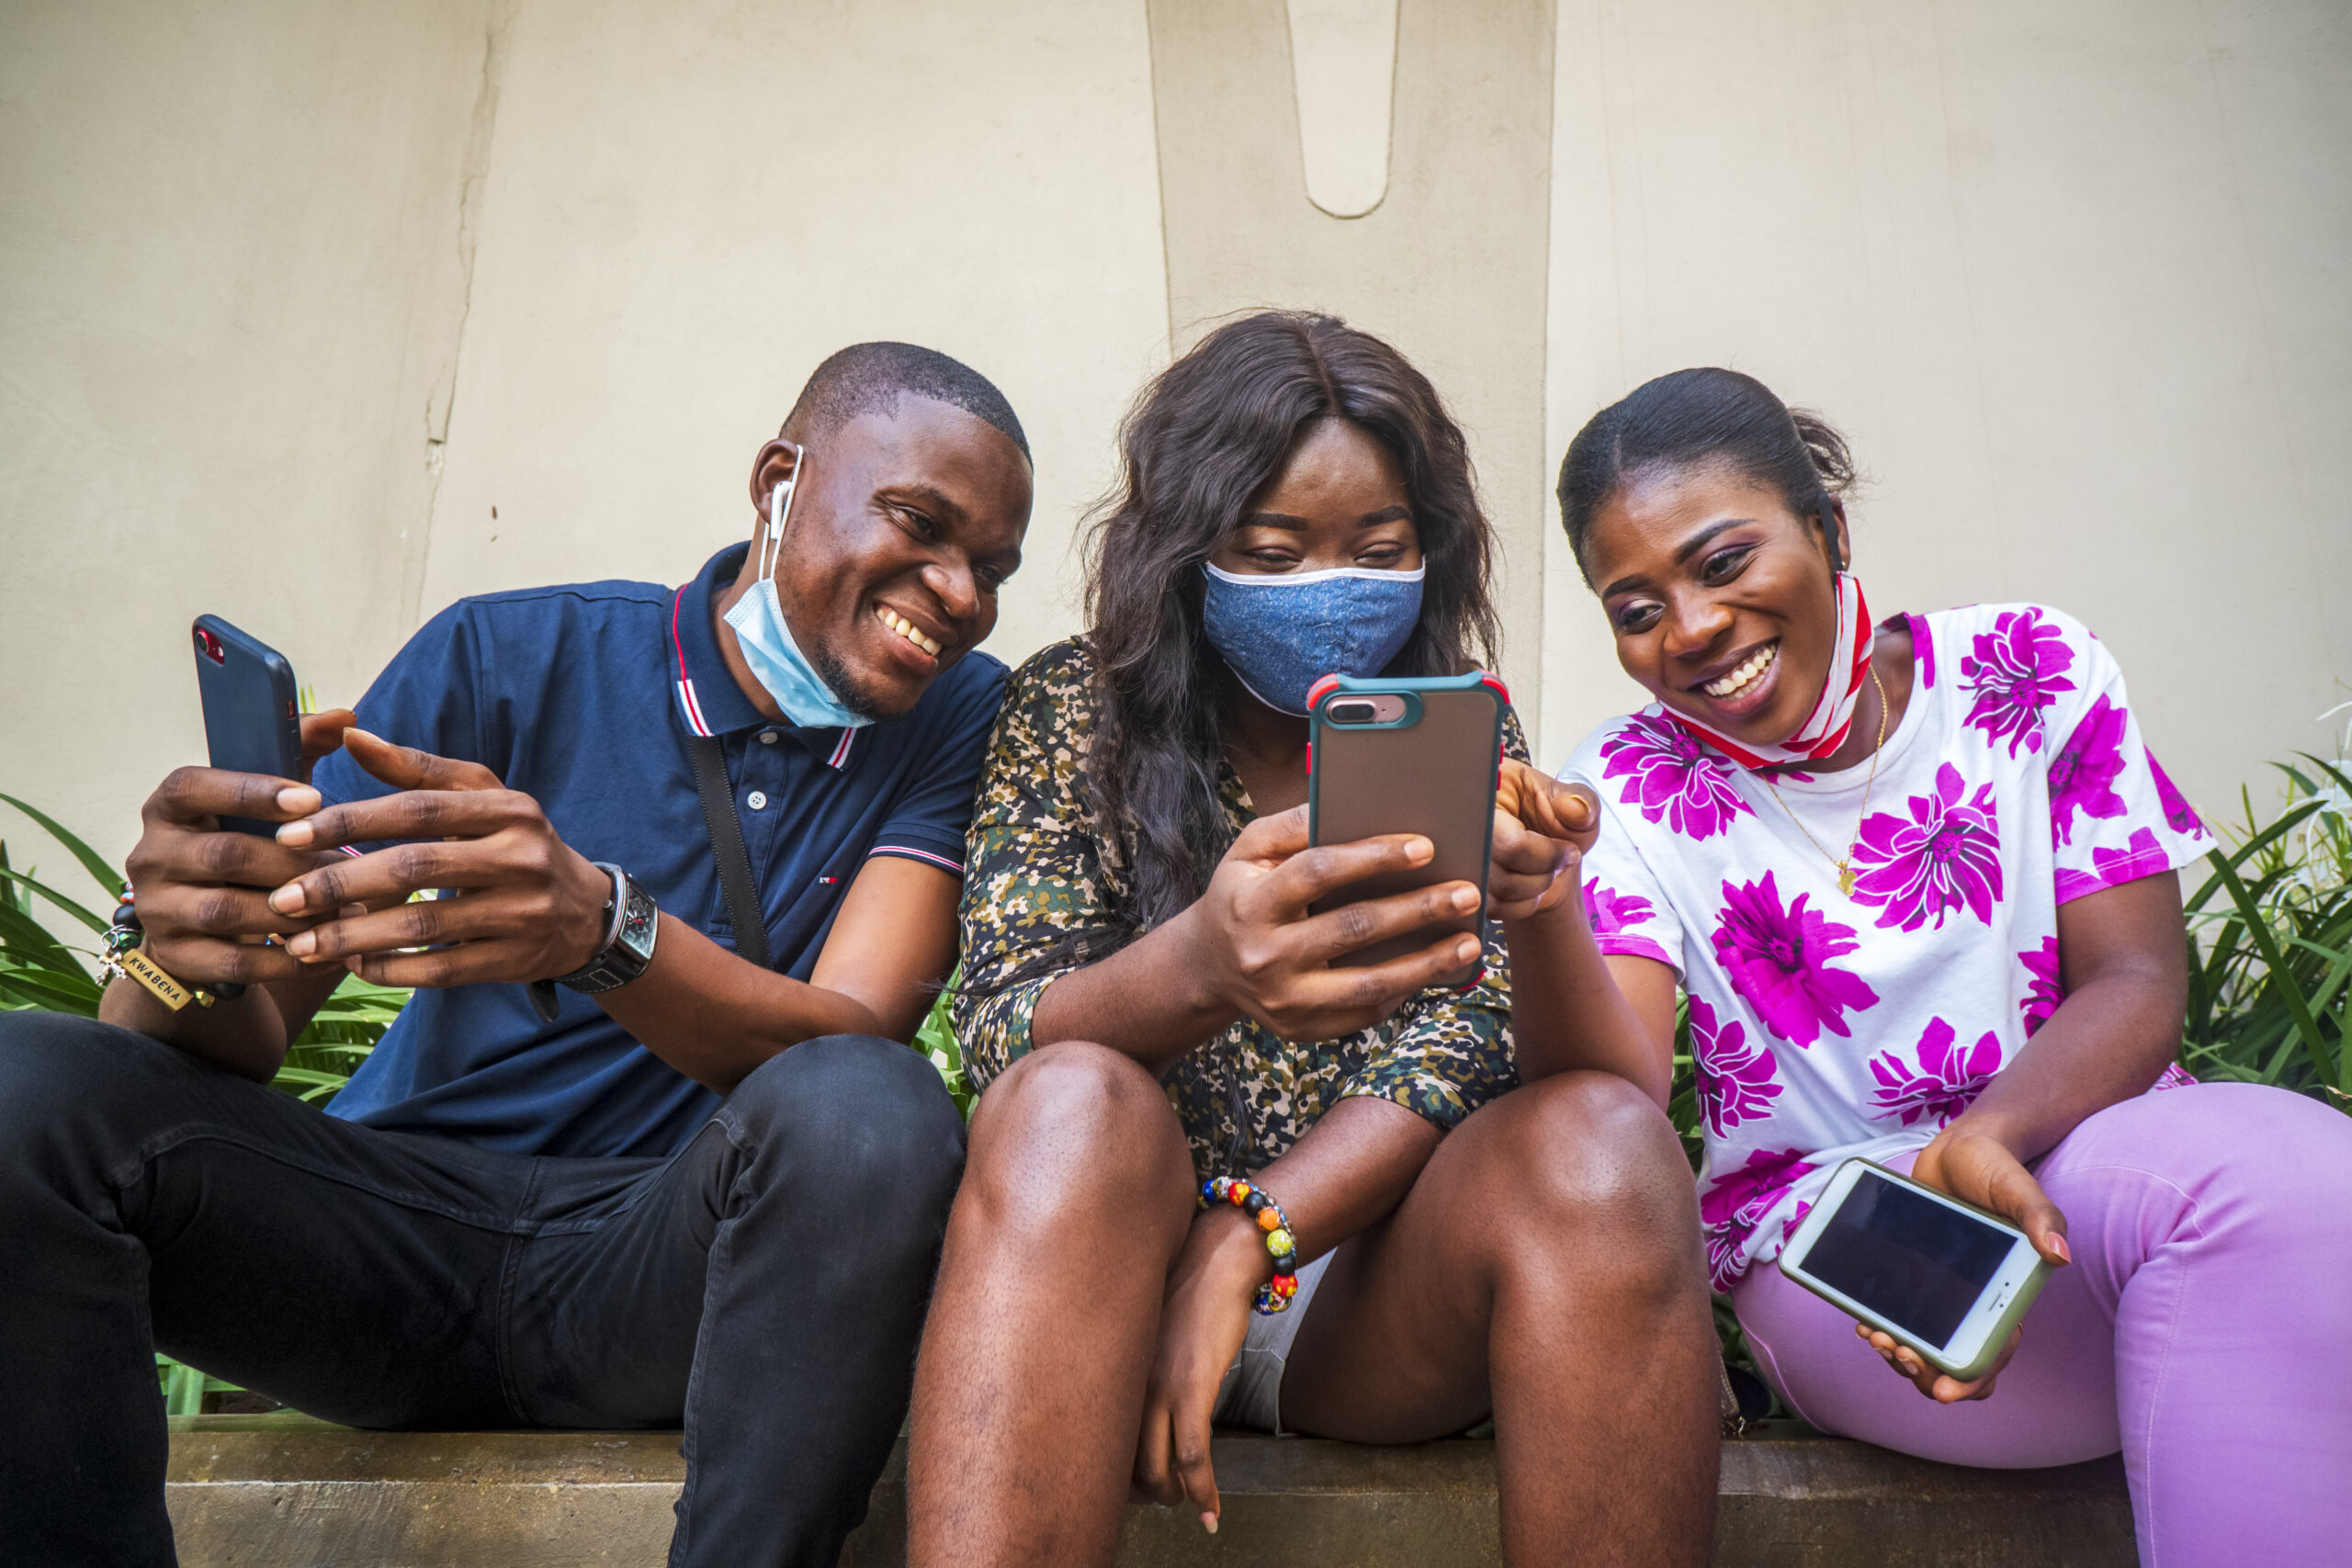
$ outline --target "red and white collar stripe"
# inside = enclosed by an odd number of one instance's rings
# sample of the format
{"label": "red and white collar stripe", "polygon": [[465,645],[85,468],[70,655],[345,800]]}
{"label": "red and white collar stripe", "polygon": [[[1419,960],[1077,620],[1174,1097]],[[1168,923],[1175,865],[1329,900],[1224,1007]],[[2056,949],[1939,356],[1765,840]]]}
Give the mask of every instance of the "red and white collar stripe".
{"label": "red and white collar stripe", "polygon": [[1749,771],[1824,758],[1838,750],[1848,739],[1860,690],[1869,674],[1874,633],[1859,581],[1851,573],[1840,572],[1836,582],[1837,635],[1833,646],[1846,649],[1846,665],[1842,673],[1835,662],[1825,675],[1822,692],[1804,725],[1783,744],[1751,746],[1742,744],[1669,707],[1662,710],[1675,723]]}
{"label": "red and white collar stripe", "polygon": [[[679,634],[679,619],[684,589],[683,585],[673,596],[672,631],[673,652],[677,664],[678,678],[674,683],[684,719],[691,732],[699,737],[710,737],[715,733],[706,719],[684,656],[682,639]],[[846,726],[828,760],[828,765],[838,771],[847,766],[856,730]]]}
{"label": "red and white collar stripe", "polygon": [[691,732],[699,737],[710,737],[714,733],[705,719],[684,657],[682,638],[679,634],[679,615],[685,587],[682,585],[673,596],[672,633],[673,649],[678,670],[678,679],[675,684],[685,720]]}

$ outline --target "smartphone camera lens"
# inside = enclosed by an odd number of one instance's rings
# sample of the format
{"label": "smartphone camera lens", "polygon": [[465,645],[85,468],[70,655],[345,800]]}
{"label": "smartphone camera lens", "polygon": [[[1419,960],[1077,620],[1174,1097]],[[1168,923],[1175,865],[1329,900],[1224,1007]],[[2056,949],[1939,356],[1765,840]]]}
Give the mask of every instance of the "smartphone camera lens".
{"label": "smartphone camera lens", "polygon": [[225,650],[219,637],[208,628],[199,626],[195,629],[198,645],[204,655],[216,664],[225,664]]}
{"label": "smartphone camera lens", "polygon": [[1327,710],[1328,720],[1335,724],[1368,724],[1375,721],[1378,713],[1374,705],[1367,701],[1334,703]]}

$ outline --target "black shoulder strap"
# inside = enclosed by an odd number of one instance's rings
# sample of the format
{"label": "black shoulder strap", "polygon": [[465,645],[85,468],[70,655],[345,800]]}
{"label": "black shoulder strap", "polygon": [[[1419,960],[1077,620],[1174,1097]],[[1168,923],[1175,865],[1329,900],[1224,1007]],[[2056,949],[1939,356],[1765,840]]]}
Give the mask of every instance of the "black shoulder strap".
{"label": "black shoulder strap", "polygon": [[770,955],[762,910],[728,776],[722,742],[714,736],[691,736],[688,742],[706,828],[715,853],[725,907],[735,932],[737,954],[764,969],[770,964]]}

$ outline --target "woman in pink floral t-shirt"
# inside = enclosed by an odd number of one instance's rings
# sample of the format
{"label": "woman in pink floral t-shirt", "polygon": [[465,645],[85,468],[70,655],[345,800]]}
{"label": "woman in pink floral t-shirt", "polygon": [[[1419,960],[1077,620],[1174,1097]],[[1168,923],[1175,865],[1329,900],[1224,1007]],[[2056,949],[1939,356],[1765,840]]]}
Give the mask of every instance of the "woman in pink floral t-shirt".
{"label": "woman in pink floral t-shirt", "polygon": [[[2201,857],[2212,842],[2142,744],[2114,660],[2078,624],[2052,610],[2016,604],[1896,617],[1882,630],[1910,644],[1911,692],[1869,772],[1748,771],[1654,705],[1589,736],[1566,772],[1600,793],[1605,828],[1582,869],[1600,952],[1652,960],[1675,971],[1686,988],[1711,1176],[1703,1193],[1712,1280],[1724,1292],[1773,1254],[1845,1157],[1886,1161],[1927,1146],[2054,1012],[2059,998],[2060,907],[2082,897],[2172,871]],[[1833,840],[1849,839],[1851,890],[1841,893]],[[1958,669],[1938,668],[1937,649],[1965,649]],[[2160,1085],[2188,1081],[2173,1067]]]}
{"label": "woman in pink floral t-shirt", "polygon": [[[2352,1120],[2301,1096],[2246,1084],[2195,1084],[2177,1068],[2187,953],[2177,872],[2213,843],[2146,746],[2115,659],[2083,626],[2055,609],[2022,603],[1871,619],[1849,560],[1842,491],[1852,470],[1837,434],[1736,372],[1697,369],[1658,378],[1593,419],[1569,450],[1559,486],[1565,525],[1632,675],[1658,700],[1587,738],[1562,777],[1599,801],[1602,826],[1577,870],[1586,897],[1510,927],[1521,1077],[1599,1066],[1658,1090],[1669,1071],[1677,987],[1685,990],[1707,1153],[1699,1194],[1711,1273],[1790,1405],[1817,1426],[1945,1461],[2003,1467],[2058,1464],[2123,1451],[2144,1561],[2167,1564],[2339,1562],[2352,1535],[2352,1379],[2341,1348],[2352,1336],[2352,1232],[2335,1196],[2352,1189]],[[1788,1281],[1770,1263],[1843,1159],[1883,1161],[2018,1222],[2057,1271],[1995,1373],[1962,1385]]]}

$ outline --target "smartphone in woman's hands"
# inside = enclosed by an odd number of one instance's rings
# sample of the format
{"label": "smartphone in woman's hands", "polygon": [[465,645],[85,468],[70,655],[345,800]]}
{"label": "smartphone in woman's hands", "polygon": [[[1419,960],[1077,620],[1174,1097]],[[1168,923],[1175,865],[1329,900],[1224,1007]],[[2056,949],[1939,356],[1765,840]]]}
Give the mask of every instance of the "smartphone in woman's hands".
{"label": "smartphone in woman's hands", "polygon": [[1778,1258],[1783,1275],[1912,1349],[1928,1364],[1965,1383],[1988,1372],[2049,1276],[2050,1269],[2023,1233],[2007,1222],[1868,1160],[1849,1159],[1840,1166]]}
{"label": "smartphone in woman's hands", "polygon": [[[1359,948],[1333,961],[1335,965],[1371,965],[1421,951],[1451,932],[1468,932],[1485,942],[1489,856],[1508,693],[1498,679],[1484,671],[1449,678],[1325,677],[1309,694],[1308,806],[1310,844],[1347,843],[1390,834],[1419,834],[1429,839],[1436,852],[1419,868],[1372,876],[1314,906],[1311,912],[1456,881],[1471,883],[1482,895],[1476,910]],[[1476,960],[1440,983],[1466,987],[1480,979],[1481,962]]]}

